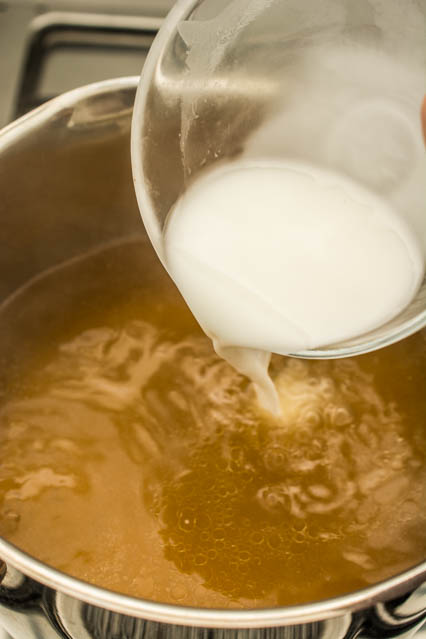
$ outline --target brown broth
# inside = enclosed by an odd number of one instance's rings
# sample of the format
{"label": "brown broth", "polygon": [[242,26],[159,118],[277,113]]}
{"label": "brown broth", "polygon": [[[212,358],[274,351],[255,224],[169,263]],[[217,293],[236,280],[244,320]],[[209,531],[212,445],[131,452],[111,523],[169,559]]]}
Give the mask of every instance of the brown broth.
{"label": "brown broth", "polygon": [[0,533],[17,546],[58,569],[105,588],[159,601],[206,607],[257,607],[294,604],[347,593],[384,579],[424,560],[426,553],[425,499],[426,485],[426,332],[421,333],[382,351],[352,359],[321,362],[274,358],[271,369],[282,400],[283,418],[272,418],[257,407],[251,385],[217,356],[148,247],[136,239],[69,263],[30,283],[5,305],[0,317],[3,337],[0,346],[2,366],[0,417]]}

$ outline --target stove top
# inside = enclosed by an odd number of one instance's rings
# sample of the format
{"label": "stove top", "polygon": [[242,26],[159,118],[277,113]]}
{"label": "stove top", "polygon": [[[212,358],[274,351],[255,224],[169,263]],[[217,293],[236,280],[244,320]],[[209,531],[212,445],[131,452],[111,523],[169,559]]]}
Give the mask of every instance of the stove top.
{"label": "stove top", "polygon": [[50,98],[78,86],[113,77],[139,75],[151,43],[164,17],[173,4],[173,0],[83,0],[44,0],[42,4],[36,0],[7,0],[0,3],[0,127]]}

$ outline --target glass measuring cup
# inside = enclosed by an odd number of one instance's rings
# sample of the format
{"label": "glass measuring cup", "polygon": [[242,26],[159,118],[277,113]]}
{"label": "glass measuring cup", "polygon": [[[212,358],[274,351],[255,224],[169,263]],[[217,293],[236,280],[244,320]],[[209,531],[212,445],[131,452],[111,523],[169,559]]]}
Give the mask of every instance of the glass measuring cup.
{"label": "glass measuring cup", "polygon": [[[136,191],[143,220],[159,257],[164,261],[162,235],[167,215],[189,184],[215,163],[246,158],[289,158],[341,172],[382,197],[410,223],[426,255],[425,177],[426,167],[419,112],[425,90],[426,64],[424,53],[425,9],[413,0],[402,4],[396,0],[316,0],[180,0],[171,11],[153,45],[144,68],[136,99],[132,129],[132,161]],[[373,350],[408,336],[426,324],[426,278],[414,299],[398,316],[374,330],[346,341],[292,354],[309,358],[344,357]]]}

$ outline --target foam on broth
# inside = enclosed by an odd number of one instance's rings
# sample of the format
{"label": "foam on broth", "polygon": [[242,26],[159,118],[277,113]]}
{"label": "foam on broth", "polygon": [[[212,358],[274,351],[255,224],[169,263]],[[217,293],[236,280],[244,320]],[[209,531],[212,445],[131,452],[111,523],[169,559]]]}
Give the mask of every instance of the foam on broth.
{"label": "foam on broth", "polygon": [[292,604],[343,594],[389,577],[423,560],[426,553],[425,499],[426,411],[426,336],[424,332],[384,350],[353,359],[320,362],[273,358],[270,370],[284,410],[278,419],[258,407],[251,384],[217,356],[149,247],[136,239],[72,262],[33,281],[2,307],[0,441],[3,463],[0,469],[0,533],[19,547],[60,570],[106,588],[159,601],[206,607],[257,607]]}

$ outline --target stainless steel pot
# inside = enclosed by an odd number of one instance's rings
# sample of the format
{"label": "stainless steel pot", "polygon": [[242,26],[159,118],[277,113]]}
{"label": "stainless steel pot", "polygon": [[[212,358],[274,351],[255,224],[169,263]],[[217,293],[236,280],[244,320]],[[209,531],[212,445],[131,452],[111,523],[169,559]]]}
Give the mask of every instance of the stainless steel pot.
{"label": "stainless steel pot", "polygon": [[[0,300],[5,298],[31,277],[46,269],[103,244],[134,234],[145,235],[133,191],[130,164],[129,131],[137,78],[126,78],[99,83],[70,92],[37,109],[9,126],[0,133]],[[179,639],[202,637],[206,639],[222,638],[291,637],[334,639],[354,637],[410,637],[422,624],[426,617],[426,562],[389,580],[346,596],[305,605],[274,609],[233,611],[200,609],[161,604],[127,597],[98,588],[61,573],[27,555],[6,541],[0,539],[0,556],[3,561],[0,577],[0,620],[16,638],[127,639],[173,636]]]}

